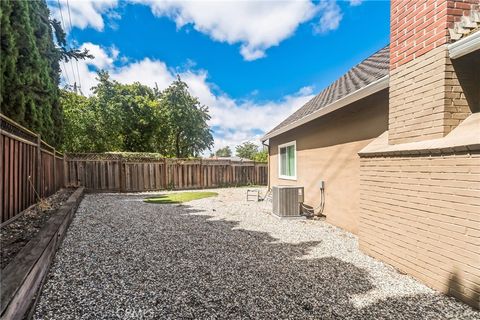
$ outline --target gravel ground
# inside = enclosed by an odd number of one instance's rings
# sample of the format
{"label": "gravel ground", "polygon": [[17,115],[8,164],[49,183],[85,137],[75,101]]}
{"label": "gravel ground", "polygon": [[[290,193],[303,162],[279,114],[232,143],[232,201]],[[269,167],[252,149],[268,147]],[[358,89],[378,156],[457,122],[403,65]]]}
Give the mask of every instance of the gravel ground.
{"label": "gravel ground", "polygon": [[269,203],[245,202],[246,188],[218,189],[219,196],[177,205],[146,204],[141,201],[146,194],[125,195],[97,194],[86,195],[80,206],[64,241],[57,254],[35,311],[35,319],[436,319],[480,319],[480,313],[454,299],[435,292],[409,277],[361,253],[358,249],[356,237],[319,220],[295,221],[278,219],[268,214]]}

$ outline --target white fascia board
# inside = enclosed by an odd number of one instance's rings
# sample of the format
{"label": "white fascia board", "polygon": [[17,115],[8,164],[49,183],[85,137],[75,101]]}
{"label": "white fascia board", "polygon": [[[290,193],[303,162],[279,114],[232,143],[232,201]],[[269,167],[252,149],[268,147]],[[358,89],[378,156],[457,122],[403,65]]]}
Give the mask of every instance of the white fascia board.
{"label": "white fascia board", "polygon": [[360,89],[351,93],[348,95],[308,115],[273,132],[267,134],[261,138],[262,142],[295,128],[341,108],[361,99],[371,95],[389,87],[389,76],[387,75],[380,79],[375,81]]}
{"label": "white fascia board", "polygon": [[449,55],[451,59],[455,59],[463,56],[472,52],[480,49],[480,31],[478,31],[449,45],[448,46]]}

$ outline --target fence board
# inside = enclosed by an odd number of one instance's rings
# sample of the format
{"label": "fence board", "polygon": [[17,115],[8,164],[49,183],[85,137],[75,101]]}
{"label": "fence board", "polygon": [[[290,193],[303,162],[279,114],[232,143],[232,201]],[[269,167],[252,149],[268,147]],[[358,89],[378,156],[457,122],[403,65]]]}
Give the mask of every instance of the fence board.
{"label": "fence board", "polygon": [[51,195],[64,185],[65,179],[63,169],[64,163],[63,158],[59,161],[55,159],[55,149],[40,139],[39,136],[18,124],[0,113],[0,146],[1,150],[0,159],[0,216],[2,224],[14,218],[20,213],[38,200],[34,190],[35,187],[39,195],[45,197]]}
{"label": "fence board", "polygon": [[9,202],[9,213],[8,218],[12,217],[14,214],[15,209],[14,204],[14,141],[12,141],[14,140],[10,141],[10,159],[9,163],[10,167],[9,171],[10,171],[9,175],[10,179],[9,186],[10,193]]}
{"label": "fence board", "polygon": [[[90,154],[87,160],[80,153],[72,156],[67,156],[67,166],[70,172],[81,172],[80,176],[85,178],[75,180],[75,175],[71,174],[67,175],[66,184],[85,187],[92,190],[121,191],[121,184],[126,192],[139,192],[171,189],[175,190],[181,189],[210,188],[228,186],[236,186],[252,184],[258,184],[265,185],[267,181],[267,165],[263,163],[225,161],[185,159],[157,159],[137,161],[128,161],[124,159],[109,159],[107,155],[99,155]],[[123,175],[119,174],[121,170],[125,171]]]}

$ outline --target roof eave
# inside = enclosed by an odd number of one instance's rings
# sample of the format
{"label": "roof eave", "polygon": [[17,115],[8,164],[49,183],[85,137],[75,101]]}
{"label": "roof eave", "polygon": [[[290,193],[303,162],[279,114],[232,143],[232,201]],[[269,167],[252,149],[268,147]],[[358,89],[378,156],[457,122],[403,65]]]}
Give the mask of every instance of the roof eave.
{"label": "roof eave", "polygon": [[448,45],[449,57],[452,59],[460,58],[461,57],[472,52],[480,49],[480,31],[478,31],[464,38],[453,43]]}
{"label": "roof eave", "polygon": [[274,131],[267,134],[261,138],[262,143],[263,142],[271,138],[293,129],[311,121],[332,112],[348,105],[361,99],[371,95],[389,87],[389,76],[387,75],[371,83],[364,87],[359,89],[332,103],[300,119]]}

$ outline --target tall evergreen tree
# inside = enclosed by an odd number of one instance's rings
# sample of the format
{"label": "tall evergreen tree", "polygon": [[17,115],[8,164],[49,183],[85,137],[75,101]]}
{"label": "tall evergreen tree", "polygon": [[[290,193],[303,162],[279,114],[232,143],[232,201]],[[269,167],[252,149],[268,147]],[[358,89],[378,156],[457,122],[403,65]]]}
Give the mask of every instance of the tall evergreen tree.
{"label": "tall evergreen tree", "polygon": [[[62,143],[63,131],[63,114],[59,99],[60,68],[59,63],[60,59],[68,60],[73,58],[77,59],[92,58],[88,53],[65,49],[66,44],[65,35],[58,22],[50,19],[50,13],[45,0],[28,1],[16,0],[1,0],[0,5],[0,79],[1,95],[0,100],[1,112],[16,121],[32,130],[41,134],[42,138],[57,147]],[[55,45],[52,27],[55,32],[57,43]]]}

